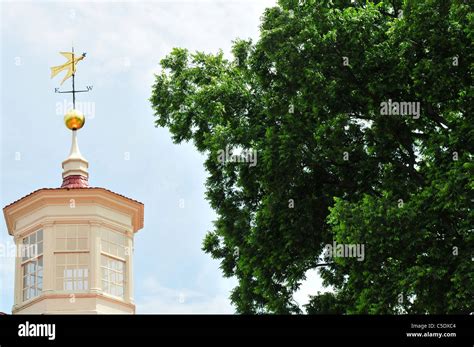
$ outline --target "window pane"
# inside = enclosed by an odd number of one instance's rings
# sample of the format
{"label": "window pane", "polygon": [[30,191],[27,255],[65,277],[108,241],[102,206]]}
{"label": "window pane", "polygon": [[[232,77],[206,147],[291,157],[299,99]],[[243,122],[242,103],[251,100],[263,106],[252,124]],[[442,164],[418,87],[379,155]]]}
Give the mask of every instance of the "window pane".
{"label": "window pane", "polygon": [[83,249],[87,249],[87,239],[78,239],[78,249],[85,250]]}
{"label": "window pane", "polygon": [[77,254],[67,254],[67,264],[77,264]]}
{"label": "window pane", "polygon": [[67,229],[67,236],[68,240],[70,238],[76,238],[77,236],[76,229],[75,227],[71,227]]}
{"label": "window pane", "polygon": [[79,226],[78,231],[78,238],[87,238],[88,231],[88,227],[83,226]]}
{"label": "window pane", "polygon": [[108,272],[106,268],[102,268],[101,270],[102,274],[101,278],[104,280],[108,280]]}
{"label": "window pane", "polygon": [[39,230],[36,234],[36,242],[42,242],[43,238],[43,230]]}
{"label": "window pane", "polygon": [[88,265],[89,261],[88,262],[89,258],[89,254],[87,253],[83,253],[79,254],[78,258],[78,264],[83,265]]}
{"label": "window pane", "polygon": [[123,297],[124,293],[124,280],[125,276],[124,273],[125,267],[123,261],[117,260],[104,256],[100,257],[102,263],[101,272],[103,288],[103,291],[113,295]]}
{"label": "window pane", "polygon": [[110,236],[109,241],[112,243],[117,244],[118,242],[118,234],[115,232],[110,232]]}
{"label": "window pane", "polygon": [[68,237],[67,242],[67,250],[76,250],[77,248],[77,243],[76,239],[69,239]]}
{"label": "window pane", "polygon": [[[64,256],[66,261],[65,264],[59,265],[56,266],[56,286],[58,287],[60,283],[64,278],[63,290],[68,291],[84,290],[86,287],[83,279],[87,277],[88,273],[88,264],[81,264],[77,261],[81,260],[85,263],[87,259],[88,261],[89,254],[83,253],[72,253],[68,254],[63,254],[60,256]],[[61,255],[56,255],[57,258]]]}

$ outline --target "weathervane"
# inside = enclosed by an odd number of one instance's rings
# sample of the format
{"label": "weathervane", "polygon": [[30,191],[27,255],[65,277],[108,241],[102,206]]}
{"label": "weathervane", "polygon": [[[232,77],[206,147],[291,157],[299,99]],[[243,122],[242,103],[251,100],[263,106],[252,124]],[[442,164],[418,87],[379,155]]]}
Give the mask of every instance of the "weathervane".
{"label": "weathervane", "polygon": [[59,88],[55,88],[55,93],[72,93],[73,97],[73,109],[68,111],[65,116],[64,119],[66,127],[74,132],[79,129],[83,127],[85,122],[85,117],[80,111],[75,108],[75,94],[77,93],[88,92],[92,90],[92,86],[87,86],[85,90],[75,90],[75,80],[76,66],[78,62],[82,60],[86,57],[86,52],[79,56],[76,56],[74,52],[74,47],[72,47],[72,52],[60,52],[68,61],[62,65],[51,67],[51,78],[55,77],[59,73],[65,70],[68,71],[60,84],[61,86],[64,82],[64,81],[72,77],[72,90],[66,91],[60,91]]}

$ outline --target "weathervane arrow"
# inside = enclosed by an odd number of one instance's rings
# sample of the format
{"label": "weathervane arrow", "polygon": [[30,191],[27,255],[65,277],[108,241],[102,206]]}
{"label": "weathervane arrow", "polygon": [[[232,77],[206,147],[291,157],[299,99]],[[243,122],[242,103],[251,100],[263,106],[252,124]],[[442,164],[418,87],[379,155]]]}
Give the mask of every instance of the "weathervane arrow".
{"label": "weathervane arrow", "polygon": [[82,60],[86,57],[86,53],[84,53],[80,56],[79,57],[75,57],[74,52],[61,52],[59,53],[69,60],[64,64],[58,66],[52,67],[51,68],[51,78],[55,77],[57,74],[67,69],[67,72],[64,78],[61,82],[61,86],[63,84],[65,80],[66,80],[75,74],[76,68],[77,63]]}
{"label": "weathervane arrow", "polygon": [[75,93],[84,92],[88,92],[92,90],[92,86],[87,86],[87,90],[75,90],[75,80],[76,66],[78,62],[82,60],[86,57],[86,52],[79,56],[76,56],[74,52],[74,47],[72,47],[72,52],[60,52],[60,54],[64,56],[68,61],[61,65],[51,67],[51,79],[61,72],[66,70],[67,72],[65,76],[59,85],[62,85],[64,81],[72,77],[72,91],[59,91],[59,88],[55,88],[55,93],[73,93],[73,108],[75,108]]}

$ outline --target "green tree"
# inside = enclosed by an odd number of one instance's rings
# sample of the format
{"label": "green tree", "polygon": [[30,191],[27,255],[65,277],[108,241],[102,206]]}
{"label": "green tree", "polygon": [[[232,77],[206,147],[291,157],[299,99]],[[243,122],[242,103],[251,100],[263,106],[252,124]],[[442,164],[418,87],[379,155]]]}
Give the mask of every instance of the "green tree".
{"label": "green tree", "polygon": [[[471,4],[461,0],[390,1],[358,2],[330,0],[298,1],[280,0],[278,6],[267,9],[263,15],[259,41],[235,40],[232,51],[233,58],[176,48],[161,62],[162,72],[157,75],[151,98],[157,126],[168,127],[176,143],[192,140],[198,150],[206,154],[207,198],[219,216],[205,238],[202,248],[220,261],[224,276],[238,278],[238,285],[230,295],[239,313],[301,313],[293,297],[309,269],[319,268],[326,285],[334,286],[333,294],[315,294],[306,308],[308,313],[440,313],[472,311],[473,265],[472,209],[473,167],[472,87],[474,18]],[[324,245],[334,242],[365,244],[365,261],[352,258],[323,258]],[[390,101],[420,103],[420,114],[383,114],[380,106]],[[248,149],[257,153],[257,164],[220,159],[226,148]]]}

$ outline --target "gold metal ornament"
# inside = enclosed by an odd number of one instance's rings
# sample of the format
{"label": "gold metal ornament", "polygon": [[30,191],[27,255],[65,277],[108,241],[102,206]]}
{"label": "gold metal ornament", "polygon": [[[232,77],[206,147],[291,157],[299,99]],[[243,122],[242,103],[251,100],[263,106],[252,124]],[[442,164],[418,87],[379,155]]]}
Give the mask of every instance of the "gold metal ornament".
{"label": "gold metal ornament", "polygon": [[84,126],[85,122],[85,118],[83,114],[83,113],[76,109],[70,109],[72,110],[68,111],[64,117],[64,121],[67,128],[71,130],[76,130],[80,129]]}

